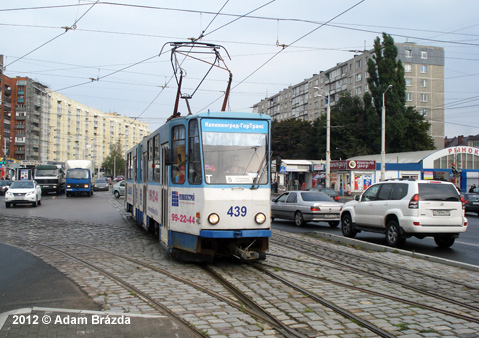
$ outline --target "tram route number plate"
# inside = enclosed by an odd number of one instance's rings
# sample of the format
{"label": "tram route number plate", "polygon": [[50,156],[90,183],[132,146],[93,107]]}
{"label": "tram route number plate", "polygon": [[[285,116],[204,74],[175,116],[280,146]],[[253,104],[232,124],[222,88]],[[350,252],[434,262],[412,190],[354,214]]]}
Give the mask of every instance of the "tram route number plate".
{"label": "tram route number plate", "polygon": [[450,216],[450,210],[433,210],[433,216]]}

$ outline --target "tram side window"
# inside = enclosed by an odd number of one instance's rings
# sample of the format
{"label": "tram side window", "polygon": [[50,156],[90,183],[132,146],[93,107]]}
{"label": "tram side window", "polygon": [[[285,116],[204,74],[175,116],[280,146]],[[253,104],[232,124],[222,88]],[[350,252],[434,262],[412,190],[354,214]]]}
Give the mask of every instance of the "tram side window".
{"label": "tram side window", "polygon": [[127,158],[127,179],[131,179],[133,178],[132,174],[133,176],[132,158],[132,153],[128,153]]}
{"label": "tram side window", "polygon": [[137,159],[136,155],[134,156],[133,157],[133,179],[136,183],[137,179],[137,173],[138,169],[137,164]]}
{"label": "tram side window", "polygon": [[152,181],[153,179],[153,153],[154,143],[154,139],[150,139],[148,142],[148,153],[147,158],[148,156],[147,163],[148,168],[147,171],[147,179],[148,181]]}
{"label": "tram side window", "polygon": [[188,155],[188,179],[190,184],[202,184],[202,172],[200,146],[198,124],[198,120],[192,120],[189,124],[189,132]]}
{"label": "tram side window", "polygon": [[175,126],[172,130],[172,137],[173,135],[172,143],[172,147],[173,155],[176,160],[176,164],[172,165],[171,170],[171,178],[173,183],[179,184],[183,184],[185,181],[185,170],[186,148],[186,128],[183,126]]}
{"label": "tram side window", "polygon": [[154,167],[153,176],[153,181],[158,182],[160,182],[160,148],[159,144],[160,140],[159,134],[154,137],[153,154],[153,163]]}

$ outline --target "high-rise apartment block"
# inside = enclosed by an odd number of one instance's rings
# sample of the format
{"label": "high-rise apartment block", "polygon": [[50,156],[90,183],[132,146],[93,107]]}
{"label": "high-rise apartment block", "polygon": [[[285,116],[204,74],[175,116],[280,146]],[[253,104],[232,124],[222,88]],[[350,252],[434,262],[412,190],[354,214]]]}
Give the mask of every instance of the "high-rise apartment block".
{"label": "high-rise apartment block", "polygon": [[[20,164],[35,164],[52,162],[61,163],[71,159],[92,159],[96,166],[100,165],[110,153],[110,145],[120,142],[123,151],[125,152],[139,142],[142,138],[150,133],[146,123],[114,113],[106,113],[89,107],[51,90],[44,85],[25,77],[10,78],[1,73],[0,78],[0,136],[1,146],[0,157],[7,157],[15,160]],[[0,55],[0,70],[3,69],[3,59]]]}
{"label": "high-rise apartment block", "polygon": [[[261,101],[253,106],[253,112],[269,114],[274,120],[281,120],[293,118],[312,121],[325,114],[327,105],[327,97],[330,96],[330,103],[332,107],[342,94],[347,93],[353,96],[361,96],[369,90],[367,80],[368,76],[367,67],[367,61],[372,55],[372,50],[355,55],[352,59],[339,63],[334,67],[316,74],[310,78],[289,87]],[[439,47],[423,46],[412,43],[396,43],[398,50],[398,58],[404,66],[406,87],[406,105],[415,107],[431,125],[429,132],[437,149],[444,148],[444,49]]]}

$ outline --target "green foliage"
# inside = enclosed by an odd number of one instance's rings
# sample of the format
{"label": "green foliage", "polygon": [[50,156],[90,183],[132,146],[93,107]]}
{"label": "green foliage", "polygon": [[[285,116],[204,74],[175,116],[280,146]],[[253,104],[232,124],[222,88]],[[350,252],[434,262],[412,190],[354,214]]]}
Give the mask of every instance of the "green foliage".
{"label": "green foliage", "polygon": [[295,119],[289,119],[278,122],[273,120],[272,129],[272,148],[275,156],[281,156],[282,158],[295,159],[299,159],[312,158],[316,156],[314,149],[315,147],[314,143],[311,137],[313,128],[312,124],[307,121],[303,121]]}
{"label": "green foliage", "polygon": [[[110,154],[105,159],[102,164],[104,168],[106,175],[125,175],[125,164],[124,155],[122,152],[122,148],[120,140],[118,140],[117,143],[110,145]],[[115,170],[116,167],[116,172]]]}
{"label": "green foliage", "polygon": [[[381,118],[383,102],[383,93],[385,93],[386,121],[386,152],[401,152],[434,149],[434,143],[428,132],[430,125],[413,107],[406,107],[406,90],[403,67],[401,61],[397,59],[398,52],[393,39],[390,35],[383,33],[383,42],[377,37],[374,42],[374,54],[368,61],[368,82],[370,93],[366,93],[363,97],[365,113],[368,118],[368,136],[372,148],[370,153],[379,153],[381,141]],[[386,92],[389,85],[393,86]]]}

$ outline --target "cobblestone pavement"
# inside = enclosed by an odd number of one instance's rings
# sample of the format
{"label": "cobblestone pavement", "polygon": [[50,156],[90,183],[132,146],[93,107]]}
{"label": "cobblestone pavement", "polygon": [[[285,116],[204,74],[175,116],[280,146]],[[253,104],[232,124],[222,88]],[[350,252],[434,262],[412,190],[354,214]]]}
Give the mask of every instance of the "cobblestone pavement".
{"label": "cobblestone pavement", "polygon": [[[209,337],[258,337],[281,336],[278,331],[233,304],[239,301],[198,266],[175,261],[161,249],[157,240],[126,221],[121,224],[97,224],[28,217],[5,216],[0,219],[0,241],[18,247],[43,259],[73,280],[107,311],[136,314],[161,315],[161,311],[141,296],[110,278],[102,271],[117,276],[144,293]],[[328,261],[297,252],[280,244],[272,243],[269,256],[263,265],[272,272],[349,311],[396,337],[408,338],[419,337],[479,337],[479,324],[381,296],[380,294],[391,295],[475,318],[479,318],[479,273],[455,267],[389,252],[366,251],[313,238],[306,237],[307,241],[321,248],[316,252],[328,257]],[[218,262],[213,269],[269,312],[302,335],[312,337],[376,337],[377,335],[354,321],[346,318],[297,290],[248,265],[229,262]],[[469,304],[470,308],[418,293],[405,287],[335,264],[335,260],[339,262],[348,262],[361,269],[419,286]],[[129,216],[123,209],[123,198],[116,200],[109,193],[101,196],[128,220]],[[201,289],[207,289],[231,300],[227,303]],[[305,235],[285,234],[294,238],[305,238]],[[180,278],[196,283],[199,287],[183,282]],[[99,269],[93,269],[83,263],[88,262]],[[375,296],[361,289],[378,292]],[[427,271],[428,275],[419,274],[414,271]],[[120,254],[132,259],[128,260],[114,254]],[[156,267],[154,271],[141,263]],[[405,271],[399,267],[409,267]]]}

